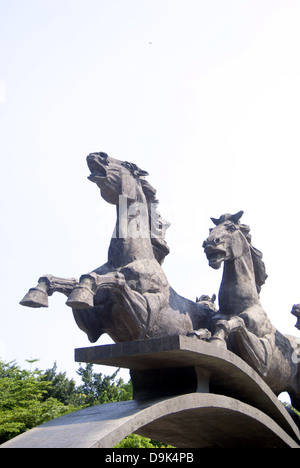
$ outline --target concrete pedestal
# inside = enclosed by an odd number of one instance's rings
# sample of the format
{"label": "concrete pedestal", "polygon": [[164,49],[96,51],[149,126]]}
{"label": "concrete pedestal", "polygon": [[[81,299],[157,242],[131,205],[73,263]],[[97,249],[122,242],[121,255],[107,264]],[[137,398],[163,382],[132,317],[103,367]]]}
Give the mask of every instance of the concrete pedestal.
{"label": "concrete pedestal", "polygon": [[173,336],[164,338],[77,349],[75,353],[75,361],[130,368],[132,377],[134,390],[134,401],[105,404],[88,408],[56,419],[29,431],[2,445],[3,448],[32,447],[63,447],[67,448],[84,447],[112,447],[123,438],[133,432],[165,442],[180,448],[209,447],[225,448],[230,447],[281,447],[300,448],[300,432],[284,407],[263,380],[243,361],[231,352],[221,349],[214,345],[184,336]]}

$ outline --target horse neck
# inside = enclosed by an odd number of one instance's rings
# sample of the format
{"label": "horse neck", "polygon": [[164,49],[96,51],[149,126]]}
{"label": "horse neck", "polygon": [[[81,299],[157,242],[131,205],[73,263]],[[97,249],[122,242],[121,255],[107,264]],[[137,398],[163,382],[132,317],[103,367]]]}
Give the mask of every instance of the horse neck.
{"label": "horse neck", "polygon": [[219,307],[221,312],[227,315],[237,315],[254,305],[259,303],[259,298],[256,286],[254,268],[250,248],[246,240],[245,240],[242,253],[240,256],[232,260],[228,260],[224,262],[223,276],[219,294]]}
{"label": "horse neck", "polygon": [[116,225],[109,249],[108,256],[108,261],[116,268],[124,266],[134,261],[141,260],[151,260],[155,258],[154,256],[151,239],[148,208],[145,197],[141,198],[141,202],[131,202],[125,197],[120,197],[120,202],[117,208],[117,218]]}

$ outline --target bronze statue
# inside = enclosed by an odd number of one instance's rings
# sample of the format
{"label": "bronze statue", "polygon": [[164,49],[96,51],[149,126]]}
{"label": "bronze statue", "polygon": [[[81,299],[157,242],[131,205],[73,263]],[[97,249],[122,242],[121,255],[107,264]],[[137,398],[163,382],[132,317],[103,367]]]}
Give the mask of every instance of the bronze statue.
{"label": "bronze statue", "polygon": [[81,276],[80,280],[58,278],[51,275],[40,277],[38,286],[30,290],[21,302],[22,305],[33,307],[48,307],[48,297],[56,291],[63,293],[68,297],[66,304],[72,308],[76,323],[86,333],[91,342],[96,342],[101,335],[106,333],[116,342],[126,341],[180,334],[195,334],[199,337],[209,338],[210,334],[207,329],[214,303],[206,296],[195,303],[177,294],[170,286],[161,265],[169,250],[163,235],[170,224],[162,218],[157,210],[156,191],[145,178],[148,174],[132,163],[119,161],[102,152],[90,154],[87,158],[87,163],[91,173],[88,178],[98,186],[104,200],[117,207],[117,218],[115,230],[108,251],[108,262],[96,269]]}
{"label": "bronze statue", "polygon": [[[46,275],[40,278],[37,287],[30,289],[20,304],[31,307],[48,307],[48,297],[57,291],[68,296],[66,304],[72,308],[76,323],[88,336],[90,342],[96,342],[101,335],[106,333],[116,342],[120,342],[176,335],[186,335],[207,341],[211,344],[227,348],[245,361],[260,375],[276,394],[286,391],[290,394],[293,406],[300,411],[300,376],[299,369],[300,339],[280,333],[271,323],[260,302],[259,292],[267,277],[261,252],[252,246],[249,226],[240,223],[242,211],[234,215],[226,214],[217,219],[212,218],[215,225],[203,245],[210,267],[217,269],[224,263],[223,277],[219,292],[219,311],[214,304],[215,298],[204,295],[192,302],[176,293],[170,286],[161,265],[169,251],[164,235],[170,224],[162,218],[157,209],[156,191],[146,179],[147,173],[134,164],[120,161],[101,152],[90,154],[86,160],[91,173],[88,178],[99,187],[103,199],[117,208],[116,226],[109,246],[107,262],[93,271],[82,275],[79,280],[72,278],[67,279]],[[300,304],[294,306],[292,312],[298,319],[297,325],[299,328]]]}
{"label": "bronze statue", "polygon": [[[211,218],[215,225],[210,231],[209,237],[204,241],[203,246],[210,266],[215,269],[220,268],[222,263],[224,264],[222,281],[219,292],[219,310],[214,316],[212,323],[212,334],[211,343],[223,346],[234,352],[250,365],[265,381],[277,395],[286,390],[290,394],[292,405],[300,411],[300,373],[299,368],[300,339],[292,336],[281,334],[271,323],[260,302],[259,294],[261,287],[267,278],[261,252],[254,248],[251,243],[250,228],[239,221],[244,212],[241,211],[234,215],[228,214],[222,215],[219,219]],[[294,306],[294,314],[299,317],[299,307]]]}

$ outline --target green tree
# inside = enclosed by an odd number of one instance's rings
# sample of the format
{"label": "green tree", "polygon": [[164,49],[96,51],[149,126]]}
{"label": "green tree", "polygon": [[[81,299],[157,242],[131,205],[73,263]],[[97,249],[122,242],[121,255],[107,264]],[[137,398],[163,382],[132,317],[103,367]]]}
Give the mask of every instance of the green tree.
{"label": "green tree", "polygon": [[88,363],[85,368],[80,366],[77,372],[80,376],[84,384],[77,388],[77,393],[82,396],[82,403],[89,406],[111,402],[132,400],[132,386],[131,382],[125,384],[122,378],[116,381],[115,380],[118,373],[119,369],[110,376],[103,376],[102,373],[97,373],[93,372],[93,364]]}
{"label": "green tree", "polygon": [[114,448],[168,448],[173,448],[172,446],[164,444],[160,442],[155,441],[146,437],[140,436],[136,434],[131,434],[119,442]]}
{"label": "green tree", "polygon": [[[104,376],[100,373],[93,372],[93,364],[87,364],[85,368],[80,366],[78,372],[82,380],[82,385],[76,386],[74,379],[68,379],[65,373],[58,373],[56,362],[50,370],[42,371],[37,369],[33,371],[23,370],[14,362],[7,363],[0,361],[0,444],[25,431],[52,419],[68,413],[85,407],[110,402],[132,400],[132,387],[131,382],[126,383],[121,379],[116,380],[118,370],[111,376]],[[31,365],[37,360],[30,360]]]}
{"label": "green tree", "polygon": [[40,371],[33,371],[21,370],[14,362],[6,363],[0,361],[0,444],[19,434],[38,425],[76,409],[73,405],[65,405],[54,398],[43,399],[51,383],[40,380]]}
{"label": "green tree", "polygon": [[[82,385],[76,386],[74,379],[68,379],[65,373],[58,373],[56,362],[52,368],[45,371],[41,371],[37,369],[33,371],[23,370],[14,362],[6,363],[0,361],[0,444],[25,431],[50,420],[85,407],[111,402],[132,400],[132,382],[124,383],[123,379],[117,379],[118,370],[110,376],[94,372],[92,364],[86,364],[85,368],[80,366],[77,372],[81,377]],[[163,444],[135,434],[131,434],[119,443],[115,448],[148,448],[169,447]],[[37,360],[25,361],[33,364]]]}
{"label": "green tree", "polygon": [[77,393],[76,384],[73,379],[68,379],[65,372],[57,373],[57,365],[55,361],[52,368],[48,369],[42,373],[41,372],[40,379],[43,382],[48,382],[49,384],[44,394],[43,399],[45,401],[49,398],[54,398],[56,399],[65,405],[81,406],[81,399]]}
{"label": "green tree", "polygon": [[119,442],[114,448],[153,448],[155,447],[152,443],[151,439],[137,435],[138,434],[131,434]]}

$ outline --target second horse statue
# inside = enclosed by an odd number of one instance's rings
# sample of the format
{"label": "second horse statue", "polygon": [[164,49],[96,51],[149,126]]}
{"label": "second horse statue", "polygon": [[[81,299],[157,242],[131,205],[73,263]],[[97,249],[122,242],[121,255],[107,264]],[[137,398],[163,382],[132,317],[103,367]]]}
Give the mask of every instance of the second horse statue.
{"label": "second horse statue", "polygon": [[[223,276],[219,293],[219,311],[213,315],[212,327],[213,335],[210,342],[233,351],[246,362],[258,373],[277,395],[285,391],[289,393],[293,406],[300,411],[300,367],[299,362],[300,340],[293,336],[281,334],[271,323],[260,302],[259,294],[262,286],[267,278],[261,252],[252,246],[249,226],[240,223],[240,219],[244,212],[240,211],[234,215],[228,214],[222,215],[219,219],[211,218],[215,225],[210,231],[210,236],[202,243],[211,268],[218,269],[224,263]],[[297,307],[294,306],[292,313],[297,316]]]}

